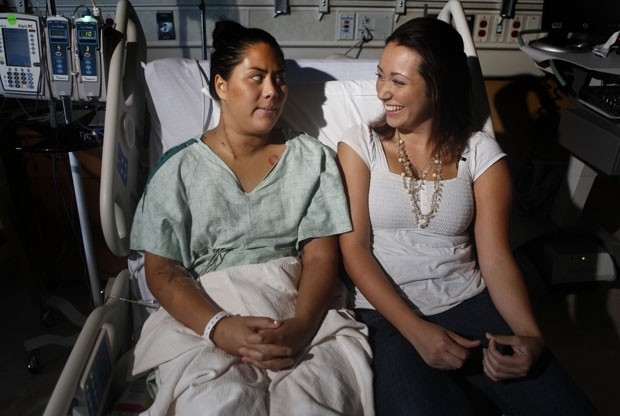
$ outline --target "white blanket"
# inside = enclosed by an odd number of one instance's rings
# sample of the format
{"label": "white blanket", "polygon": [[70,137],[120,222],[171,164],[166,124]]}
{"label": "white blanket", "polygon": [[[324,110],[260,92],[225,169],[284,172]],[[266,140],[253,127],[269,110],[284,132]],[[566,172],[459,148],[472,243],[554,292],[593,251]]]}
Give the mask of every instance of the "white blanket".
{"label": "white blanket", "polygon": [[[371,350],[366,340],[367,328],[355,320],[349,310],[343,309],[344,297],[337,295],[334,299],[339,308],[330,309],[315,337],[292,368],[279,372],[265,371],[241,362],[239,358],[226,353],[174,319],[161,307],[147,319],[136,347],[133,374],[140,374],[156,368],[158,390],[154,403],[145,414],[154,416],[165,415],[304,415],[374,415],[374,406],[372,393]],[[299,259],[288,257],[263,264],[238,266],[204,275],[199,279],[207,292],[223,309],[235,314],[271,317],[275,319],[285,319],[293,316],[301,265]]]}

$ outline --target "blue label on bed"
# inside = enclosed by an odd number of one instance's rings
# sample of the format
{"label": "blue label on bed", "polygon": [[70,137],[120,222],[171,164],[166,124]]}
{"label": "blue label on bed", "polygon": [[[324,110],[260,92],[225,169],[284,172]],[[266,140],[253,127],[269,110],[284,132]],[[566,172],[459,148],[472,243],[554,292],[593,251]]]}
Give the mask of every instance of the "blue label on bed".
{"label": "blue label on bed", "polygon": [[109,336],[106,329],[102,328],[91,351],[83,372],[74,397],[75,406],[72,410],[72,416],[101,416],[105,398],[113,367]]}
{"label": "blue label on bed", "polygon": [[98,414],[99,406],[101,405],[105,390],[112,370],[109,356],[110,354],[107,339],[100,343],[85,386],[86,400],[87,402],[88,414],[94,416]]}
{"label": "blue label on bed", "polygon": [[125,187],[127,186],[128,172],[128,159],[123,152],[121,144],[117,143],[116,155],[117,161],[116,165],[118,173]]}

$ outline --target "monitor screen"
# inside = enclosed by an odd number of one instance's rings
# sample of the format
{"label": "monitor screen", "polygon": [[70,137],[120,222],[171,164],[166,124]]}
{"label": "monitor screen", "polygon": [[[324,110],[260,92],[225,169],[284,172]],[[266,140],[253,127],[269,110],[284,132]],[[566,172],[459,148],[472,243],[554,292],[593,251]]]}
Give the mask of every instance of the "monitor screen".
{"label": "monitor screen", "polygon": [[68,36],[67,31],[64,29],[50,29],[49,32],[49,37],[50,39],[59,40],[67,40]]}
{"label": "monitor screen", "polygon": [[565,36],[569,33],[591,38],[597,42],[607,40],[612,34],[620,29],[620,0],[544,0],[543,5],[541,28],[551,35],[560,35]]}
{"label": "monitor screen", "polygon": [[97,42],[97,34],[96,29],[89,28],[87,29],[81,29],[77,31],[77,35],[79,42],[84,43],[92,43],[96,44]]}
{"label": "monitor screen", "polygon": [[28,33],[28,29],[12,28],[2,28],[2,36],[4,43],[5,57],[7,66],[12,67],[31,67],[31,60]]}

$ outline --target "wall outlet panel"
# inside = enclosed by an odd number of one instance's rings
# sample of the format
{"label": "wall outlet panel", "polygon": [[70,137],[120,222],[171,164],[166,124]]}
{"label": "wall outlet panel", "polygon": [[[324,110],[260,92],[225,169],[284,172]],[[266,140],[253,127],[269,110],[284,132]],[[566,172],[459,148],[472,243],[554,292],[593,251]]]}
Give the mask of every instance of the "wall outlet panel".
{"label": "wall outlet panel", "polygon": [[493,19],[491,26],[489,27],[490,35],[490,41],[493,43],[501,43],[505,40],[505,36],[507,31],[506,25],[507,21],[497,14]]}
{"label": "wall outlet panel", "polygon": [[517,15],[512,19],[508,21],[509,26],[508,30],[506,34],[506,43],[517,44],[518,42],[518,38],[521,30],[523,30],[525,25],[524,26],[525,18],[521,15]]}
{"label": "wall outlet panel", "polygon": [[488,42],[490,37],[489,32],[495,29],[490,26],[492,26],[493,18],[488,14],[477,14],[475,20],[474,28],[472,35],[475,44]]}
{"label": "wall outlet panel", "polygon": [[372,36],[372,40],[385,40],[392,32],[394,15],[391,13],[365,12],[358,12],[356,15],[356,35],[355,39],[361,40],[367,38],[369,34]]}
{"label": "wall outlet panel", "polygon": [[355,13],[339,12],[338,15],[337,32],[336,36],[337,40],[351,40],[355,39]]}
{"label": "wall outlet panel", "polygon": [[[518,49],[518,39],[522,30],[526,30],[530,31],[540,29],[541,21],[541,16],[537,14],[517,14],[513,19],[501,18],[499,14],[475,13],[475,20],[472,32],[472,37],[477,48],[486,49],[501,48]],[[532,39],[543,35],[528,35],[527,39]],[[498,32],[498,26],[501,23],[502,32]]]}

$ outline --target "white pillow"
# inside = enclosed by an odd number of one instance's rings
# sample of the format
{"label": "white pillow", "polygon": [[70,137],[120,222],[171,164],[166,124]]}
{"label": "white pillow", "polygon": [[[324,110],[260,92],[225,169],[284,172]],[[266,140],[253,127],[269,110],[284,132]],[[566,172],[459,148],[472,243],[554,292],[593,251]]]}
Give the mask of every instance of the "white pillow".
{"label": "white pillow", "polygon": [[299,84],[322,83],[327,81],[340,80],[371,80],[376,78],[378,60],[374,59],[329,59],[321,58],[313,59],[290,59],[286,60],[286,77],[288,85],[295,84]]}
{"label": "white pillow", "polygon": [[[192,59],[176,58],[165,58],[152,61],[143,65],[147,91],[147,104],[151,119],[151,126],[149,152],[149,165],[154,167],[154,162],[168,149],[194,136],[198,135],[217,124],[219,117],[219,106],[203,91],[208,91],[208,83],[209,65],[207,61],[197,61]],[[204,71],[204,76],[199,69],[199,63]]]}
{"label": "white pillow", "polygon": [[355,81],[345,80],[343,81],[329,81],[322,84],[290,85],[288,99],[282,117],[283,121],[292,127],[319,139],[323,143],[335,150],[342,133],[351,126],[376,119],[383,113],[383,105],[376,95],[375,80],[369,80]]}
{"label": "white pillow", "polygon": [[[364,59],[360,60],[301,59],[286,61],[287,79],[289,86],[289,97],[284,111],[282,120],[295,129],[306,132],[335,149],[339,135],[351,125],[370,120],[380,114],[381,106],[376,97],[374,82],[376,70],[376,60]],[[143,64],[147,91],[147,103],[151,119],[151,127],[149,151],[149,163],[152,167],[161,154],[172,147],[215,126],[219,120],[219,105],[208,96],[209,62],[184,58],[163,58]],[[199,65],[204,71],[204,75],[199,69]]]}

